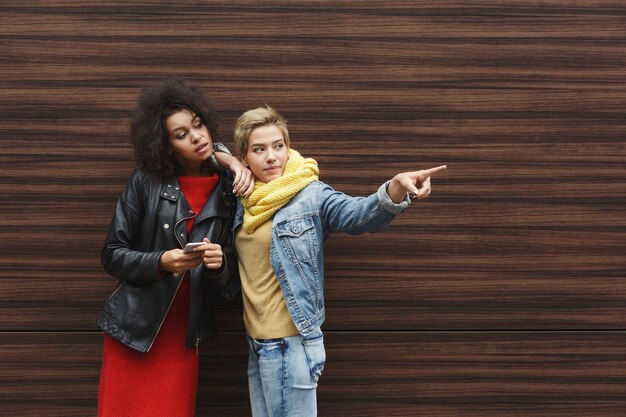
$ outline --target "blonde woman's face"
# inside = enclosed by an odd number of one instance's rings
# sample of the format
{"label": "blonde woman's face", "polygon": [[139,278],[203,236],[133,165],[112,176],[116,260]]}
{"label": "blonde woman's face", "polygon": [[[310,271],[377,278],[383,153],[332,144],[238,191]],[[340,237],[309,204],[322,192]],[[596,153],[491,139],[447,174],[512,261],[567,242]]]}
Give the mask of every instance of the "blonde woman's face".
{"label": "blonde woman's face", "polygon": [[257,179],[265,183],[269,182],[282,176],[288,159],[288,149],[283,134],[279,128],[273,125],[257,127],[250,134],[248,138],[248,144],[246,153],[243,158],[244,165],[248,166]]}

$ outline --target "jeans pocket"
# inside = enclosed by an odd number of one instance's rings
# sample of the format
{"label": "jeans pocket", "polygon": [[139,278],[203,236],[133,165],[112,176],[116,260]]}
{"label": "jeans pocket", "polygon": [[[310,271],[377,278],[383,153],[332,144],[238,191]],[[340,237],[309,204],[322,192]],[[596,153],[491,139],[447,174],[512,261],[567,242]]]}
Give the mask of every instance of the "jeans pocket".
{"label": "jeans pocket", "polygon": [[325,365],[326,356],[323,339],[323,335],[310,339],[304,339],[302,342],[307,359],[310,372],[311,382],[317,382],[321,376]]}
{"label": "jeans pocket", "polygon": [[258,356],[262,356],[266,360],[281,358],[285,347],[285,342],[283,338],[279,338],[277,339],[268,339],[260,340],[254,339],[252,344],[253,350]]}

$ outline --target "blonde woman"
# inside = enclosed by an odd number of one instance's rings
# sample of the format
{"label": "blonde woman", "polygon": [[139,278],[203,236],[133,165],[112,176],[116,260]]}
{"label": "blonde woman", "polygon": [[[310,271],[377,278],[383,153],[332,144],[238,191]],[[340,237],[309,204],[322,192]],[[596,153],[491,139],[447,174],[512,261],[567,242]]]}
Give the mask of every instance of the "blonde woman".
{"label": "blonde woman", "polygon": [[325,317],[324,292],[323,240],[335,231],[357,234],[382,230],[401,212],[408,207],[412,197],[422,199],[431,195],[431,176],[445,170],[446,166],[398,174],[381,186],[376,193],[366,197],[351,197],[336,191],[318,180],[318,166],[315,160],[303,157],[291,147],[286,120],[269,106],[250,110],[240,116],[235,127],[235,146],[244,165],[250,168],[256,179],[254,190],[249,196],[242,196],[232,228],[238,260],[244,306],[244,321],[249,347],[248,371],[250,399],[253,417],[317,416],[316,386],[325,364],[325,352],[321,327]]}

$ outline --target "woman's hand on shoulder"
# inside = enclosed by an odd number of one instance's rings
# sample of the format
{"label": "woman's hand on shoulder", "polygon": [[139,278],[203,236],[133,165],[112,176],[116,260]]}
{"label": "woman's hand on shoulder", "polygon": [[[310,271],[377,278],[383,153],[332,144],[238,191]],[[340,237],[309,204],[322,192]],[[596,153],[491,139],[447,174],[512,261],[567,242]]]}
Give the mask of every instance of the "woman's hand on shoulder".
{"label": "woman's hand on shoulder", "polygon": [[229,169],[234,173],[233,192],[238,195],[243,195],[244,197],[248,197],[254,189],[255,183],[255,178],[251,171],[240,161],[235,157],[227,153],[219,151],[221,152],[215,152],[215,157],[217,162],[220,167]]}
{"label": "woman's hand on shoulder", "polygon": [[255,180],[254,176],[250,170],[240,161],[236,158],[232,157],[230,168],[233,173],[235,177],[233,183],[233,192],[238,195],[242,195],[245,197],[247,197],[253,192],[255,184]]}

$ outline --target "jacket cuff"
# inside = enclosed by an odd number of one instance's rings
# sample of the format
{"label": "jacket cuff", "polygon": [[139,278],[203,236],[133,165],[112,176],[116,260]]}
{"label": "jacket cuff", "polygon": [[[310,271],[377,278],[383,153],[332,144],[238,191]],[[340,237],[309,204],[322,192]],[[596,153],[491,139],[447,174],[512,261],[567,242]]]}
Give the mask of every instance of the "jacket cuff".
{"label": "jacket cuff", "polygon": [[216,152],[221,152],[226,153],[230,155],[232,155],[228,148],[222,143],[220,142],[215,142],[213,146],[213,150]]}
{"label": "jacket cuff", "polygon": [[400,203],[394,203],[389,196],[387,192],[387,188],[390,180],[382,184],[378,190],[377,195],[379,202],[384,209],[392,214],[396,215],[402,212],[411,204],[411,200],[407,193],[404,198]]}
{"label": "jacket cuff", "polygon": [[211,168],[218,171],[225,171],[226,169],[221,167],[218,162],[215,155],[215,152],[220,152],[225,153],[229,155],[232,155],[228,148],[222,143],[220,142],[215,142],[213,145],[213,151],[214,151],[209,159]]}

